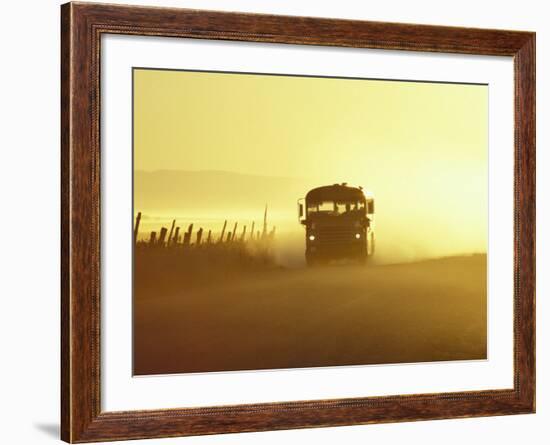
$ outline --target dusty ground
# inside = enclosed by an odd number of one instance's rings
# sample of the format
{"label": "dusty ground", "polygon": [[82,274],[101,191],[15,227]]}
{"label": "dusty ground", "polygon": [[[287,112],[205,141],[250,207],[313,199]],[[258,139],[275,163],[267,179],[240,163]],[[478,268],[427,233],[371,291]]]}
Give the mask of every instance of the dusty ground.
{"label": "dusty ground", "polygon": [[152,279],[138,266],[136,273],[134,312],[134,370],[136,375],[233,370],[306,367],[364,364],[475,359],[486,358],[486,255],[473,255],[398,265],[372,266],[330,266],[312,269],[272,269],[245,277],[237,274],[226,279],[203,280],[198,283],[183,279],[177,284],[172,277],[159,287],[147,285]]}

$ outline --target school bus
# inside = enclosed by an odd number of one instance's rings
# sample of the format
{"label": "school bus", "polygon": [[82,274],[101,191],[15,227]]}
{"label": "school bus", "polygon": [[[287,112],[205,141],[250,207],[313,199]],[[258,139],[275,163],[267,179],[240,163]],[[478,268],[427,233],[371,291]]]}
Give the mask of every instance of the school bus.
{"label": "school bus", "polygon": [[344,183],[318,187],[309,191],[304,198],[298,199],[298,210],[300,223],[305,226],[305,256],[307,265],[314,265],[326,263],[337,260],[351,260],[363,264],[367,262],[368,257],[374,254],[375,246],[374,223],[374,197],[369,193],[365,193],[361,187],[352,187]]}

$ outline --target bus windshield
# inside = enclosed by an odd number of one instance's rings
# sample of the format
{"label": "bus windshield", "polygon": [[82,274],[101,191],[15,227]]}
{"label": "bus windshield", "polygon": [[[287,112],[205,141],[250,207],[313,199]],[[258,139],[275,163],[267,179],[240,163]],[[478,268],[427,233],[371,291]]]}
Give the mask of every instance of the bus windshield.
{"label": "bus windshield", "polygon": [[322,201],[308,203],[307,210],[309,214],[316,214],[339,215],[364,213],[365,207],[365,201],[341,201],[326,200]]}

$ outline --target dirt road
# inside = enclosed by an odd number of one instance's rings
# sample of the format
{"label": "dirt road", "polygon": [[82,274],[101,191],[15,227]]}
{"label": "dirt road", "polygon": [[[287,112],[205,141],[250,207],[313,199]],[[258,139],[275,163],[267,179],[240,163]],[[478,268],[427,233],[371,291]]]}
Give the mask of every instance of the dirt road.
{"label": "dirt road", "polygon": [[135,375],[151,374],[281,368],[474,359],[486,358],[486,255],[475,255],[395,265],[365,267],[353,266],[330,266],[312,269],[274,270],[267,274],[155,295],[136,294],[134,310],[134,355]]}

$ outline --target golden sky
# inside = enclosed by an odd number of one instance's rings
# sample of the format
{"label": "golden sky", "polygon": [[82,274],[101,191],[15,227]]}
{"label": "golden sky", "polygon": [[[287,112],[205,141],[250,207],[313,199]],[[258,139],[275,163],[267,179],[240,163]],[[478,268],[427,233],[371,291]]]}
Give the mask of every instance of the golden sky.
{"label": "golden sky", "polygon": [[[474,85],[212,73],[135,69],[134,74],[134,169],[149,171],[168,169],[189,171],[214,170],[266,176],[308,178],[312,184],[323,185],[344,181],[373,191],[377,200],[377,229],[389,239],[414,239],[414,245],[421,245],[428,239],[433,248],[447,246],[441,251],[486,251],[487,215],[488,86]],[[295,200],[288,206],[294,217]]]}

